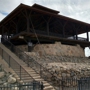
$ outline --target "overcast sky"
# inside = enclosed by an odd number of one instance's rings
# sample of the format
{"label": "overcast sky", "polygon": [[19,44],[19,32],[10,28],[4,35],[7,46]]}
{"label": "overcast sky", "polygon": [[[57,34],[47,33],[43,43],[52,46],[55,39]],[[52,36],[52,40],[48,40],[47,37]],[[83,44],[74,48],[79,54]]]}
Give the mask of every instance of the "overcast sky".
{"label": "overcast sky", "polygon": [[[65,16],[73,18],[84,22],[90,23],[90,13],[89,15],[90,11],[90,0],[0,0],[0,21],[5,17],[15,8],[21,3],[32,6],[35,2],[36,3],[42,5],[43,5],[52,9],[54,9],[60,11],[60,14]],[[90,51],[87,47],[86,49],[86,56],[89,56],[90,55]],[[81,36],[86,37],[85,33],[84,35]]]}

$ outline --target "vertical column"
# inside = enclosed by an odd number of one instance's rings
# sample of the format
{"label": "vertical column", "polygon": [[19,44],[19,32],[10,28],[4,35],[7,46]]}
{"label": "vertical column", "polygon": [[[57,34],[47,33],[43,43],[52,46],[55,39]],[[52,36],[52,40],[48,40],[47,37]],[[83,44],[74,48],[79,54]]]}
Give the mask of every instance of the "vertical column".
{"label": "vertical column", "polygon": [[27,32],[29,32],[29,16],[27,16]]}
{"label": "vertical column", "polygon": [[4,40],[3,38],[4,36],[4,26],[2,26],[2,31],[1,42],[5,41]]}
{"label": "vertical column", "polygon": [[65,39],[65,29],[63,27],[63,36]]}
{"label": "vertical column", "polygon": [[73,38],[75,41],[75,32],[73,28]]}
{"label": "vertical column", "polygon": [[31,41],[29,39],[28,44],[28,52],[31,52],[32,48],[33,45]]}
{"label": "vertical column", "polygon": [[10,26],[8,29],[7,35],[8,33],[8,40],[10,37]]}
{"label": "vertical column", "polygon": [[76,36],[76,40],[78,40],[77,31],[77,29],[75,29]]}
{"label": "vertical column", "polygon": [[49,36],[49,22],[47,22],[47,33]]}
{"label": "vertical column", "polygon": [[16,34],[20,33],[19,32],[19,24],[20,18],[18,17],[17,16],[15,21],[13,21],[13,22],[16,28]]}
{"label": "vertical column", "polygon": [[85,40],[89,42],[89,30],[88,32],[89,28],[87,26],[85,29],[86,33],[87,38],[86,36],[87,39]]}
{"label": "vertical column", "polygon": [[9,35],[9,29],[8,32],[8,40],[10,37],[9,38],[10,33]]}
{"label": "vertical column", "polygon": [[[65,39],[65,26],[67,25],[68,21],[66,21],[63,26],[63,36]],[[62,22],[62,24],[63,24],[63,23]]]}
{"label": "vertical column", "polygon": [[2,38],[4,34],[4,25],[2,28]]}
{"label": "vertical column", "polygon": [[89,41],[89,37],[88,28],[86,33],[87,35],[87,41]]}
{"label": "vertical column", "polygon": [[27,10],[26,11],[26,16],[25,14],[26,20],[27,28],[27,32],[29,32],[29,27],[30,29],[29,23],[30,25],[29,20],[29,14]]}
{"label": "vertical column", "polygon": [[16,35],[18,32],[18,22],[16,25]]}

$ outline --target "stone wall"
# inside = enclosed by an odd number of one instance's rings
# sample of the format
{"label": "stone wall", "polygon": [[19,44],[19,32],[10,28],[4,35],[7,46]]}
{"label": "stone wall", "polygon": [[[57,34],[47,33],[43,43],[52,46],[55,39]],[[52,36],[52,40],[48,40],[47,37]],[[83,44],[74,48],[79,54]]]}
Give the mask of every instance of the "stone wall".
{"label": "stone wall", "polygon": [[0,65],[0,86],[7,86],[9,84],[16,84],[17,82],[15,77],[13,76],[15,75],[9,72],[6,72],[3,67],[1,63]]}
{"label": "stone wall", "polygon": [[28,46],[26,45],[19,45],[15,47],[18,48],[23,51],[28,51]]}
{"label": "stone wall", "polygon": [[[78,45],[75,46],[62,44],[59,42],[54,43],[56,44],[38,44],[33,48],[32,52],[38,52],[40,56],[45,55],[49,55],[62,56],[72,56],[81,57],[85,57],[85,54],[83,48],[82,48]],[[26,45],[20,45],[15,47],[18,47],[20,50],[25,51],[27,52],[28,50],[28,46]]]}
{"label": "stone wall", "polygon": [[81,57],[85,57],[84,51],[83,48],[82,48],[78,45],[74,46],[61,44],[60,42],[56,42],[55,44],[38,44],[34,47],[33,52],[38,52],[40,56],[45,55],[51,55],[64,56],[72,56]]}
{"label": "stone wall", "polygon": [[[55,84],[53,85],[58,85],[58,81],[57,78],[61,79],[60,80],[64,79],[68,80],[72,80],[70,82],[66,81],[64,83],[65,86],[77,86],[77,81],[75,80],[79,80],[82,77],[90,77],[90,59],[86,57],[72,57],[74,56],[70,57],[66,56],[61,57],[63,56],[59,56],[45,55],[47,56],[43,55],[41,58],[38,53],[32,52],[25,52],[20,56],[24,56],[22,57],[29,61],[29,63],[28,64],[34,68],[32,69],[35,69],[38,73],[40,69],[39,65],[36,64],[38,63],[34,63],[34,60],[43,66],[45,68],[41,68],[41,73],[44,78],[44,75],[47,76],[48,80],[50,80],[54,82]],[[30,56],[28,59],[27,55]],[[73,80],[75,81],[72,81]]]}

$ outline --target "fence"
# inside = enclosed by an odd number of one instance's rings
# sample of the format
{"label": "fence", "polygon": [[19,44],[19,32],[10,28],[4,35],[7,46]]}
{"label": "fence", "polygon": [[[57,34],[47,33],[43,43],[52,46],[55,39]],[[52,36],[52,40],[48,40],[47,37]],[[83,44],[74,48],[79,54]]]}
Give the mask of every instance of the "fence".
{"label": "fence", "polygon": [[54,86],[56,90],[90,90],[90,86],[89,88],[90,83],[88,82],[90,82],[90,78],[86,78],[82,79],[84,78],[79,79],[69,78],[62,78],[61,80],[56,76],[52,73],[50,72],[44,67],[36,61],[21,50],[20,49],[15,47],[12,43],[8,42],[4,42],[6,43],[2,43],[13,52],[22,60],[26,63],[27,63],[27,65],[31,67],[33,69],[38,73],[39,73],[42,78],[45,78],[43,79],[47,81]]}
{"label": "fence", "polygon": [[[52,78],[57,78],[56,81],[57,80],[59,79],[57,77],[53,77],[53,74],[50,72],[40,64],[32,58],[23,52],[23,51],[16,47],[10,42],[6,40],[3,40],[6,42],[3,42],[4,45],[15,54],[22,60],[30,67],[35,70],[39,75],[40,73],[40,75],[43,79],[47,81],[51,84],[54,85],[55,84],[56,80],[55,83],[53,80],[52,82]],[[9,64],[11,65],[10,62]],[[22,76],[21,74],[20,76]],[[2,55],[2,54],[1,53],[1,55]],[[9,61],[8,60],[8,62],[9,62]]]}
{"label": "fence", "polygon": [[90,90],[90,77],[85,77],[83,79],[82,77],[79,81],[78,79],[78,90]]}
{"label": "fence", "polygon": [[[70,79],[68,79],[62,78],[62,81],[60,82],[58,82],[57,86],[58,84],[57,90],[90,90],[90,77],[83,77],[79,79],[68,78]],[[59,87],[59,88],[58,89],[58,87]]]}
{"label": "fence", "polygon": [[[0,54],[4,60],[8,63],[9,67],[11,67],[16,73],[20,78],[20,80],[22,80],[24,76],[24,73],[27,74],[28,77],[30,77],[30,80],[33,81],[34,80],[32,76],[31,77],[29,73],[28,75],[28,73],[19,63],[15,61],[11,55],[10,55],[0,47]],[[18,68],[18,73],[17,71]]]}
{"label": "fence", "polygon": [[38,82],[35,81],[26,83],[22,84],[9,84],[5,86],[0,85],[0,90],[43,90],[43,84],[39,82]]}

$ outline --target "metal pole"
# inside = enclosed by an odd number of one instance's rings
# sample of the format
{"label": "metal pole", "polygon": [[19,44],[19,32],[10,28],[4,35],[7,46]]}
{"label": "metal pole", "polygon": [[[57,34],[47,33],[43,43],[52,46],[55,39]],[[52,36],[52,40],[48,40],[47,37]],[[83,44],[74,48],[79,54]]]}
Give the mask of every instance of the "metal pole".
{"label": "metal pole", "polygon": [[81,80],[78,80],[78,90],[81,90]]}
{"label": "metal pole", "polygon": [[89,41],[89,34],[87,30],[87,41]]}
{"label": "metal pole", "polygon": [[63,84],[63,77],[61,82],[62,90],[64,90],[63,87],[64,87]]}
{"label": "metal pole", "polygon": [[35,90],[36,86],[36,84],[34,80],[33,82],[33,90]]}
{"label": "metal pole", "polygon": [[60,79],[59,81],[59,90],[60,90]]}
{"label": "metal pole", "polygon": [[29,66],[29,57],[28,55],[27,62],[28,68]]}
{"label": "metal pole", "polygon": [[21,65],[20,67],[20,81],[21,79]]}
{"label": "metal pole", "polygon": [[40,76],[42,76],[41,73],[42,75],[41,70],[41,64],[40,67]]}
{"label": "metal pole", "polygon": [[42,81],[41,84],[41,90],[44,90],[44,86]]}
{"label": "metal pole", "polygon": [[19,86],[19,90],[21,90],[22,85],[20,83]]}
{"label": "metal pole", "polygon": [[3,48],[2,50],[2,60],[3,58]]}
{"label": "metal pole", "polygon": [[9,68],[10,66],[10,54],[9,56]]}

